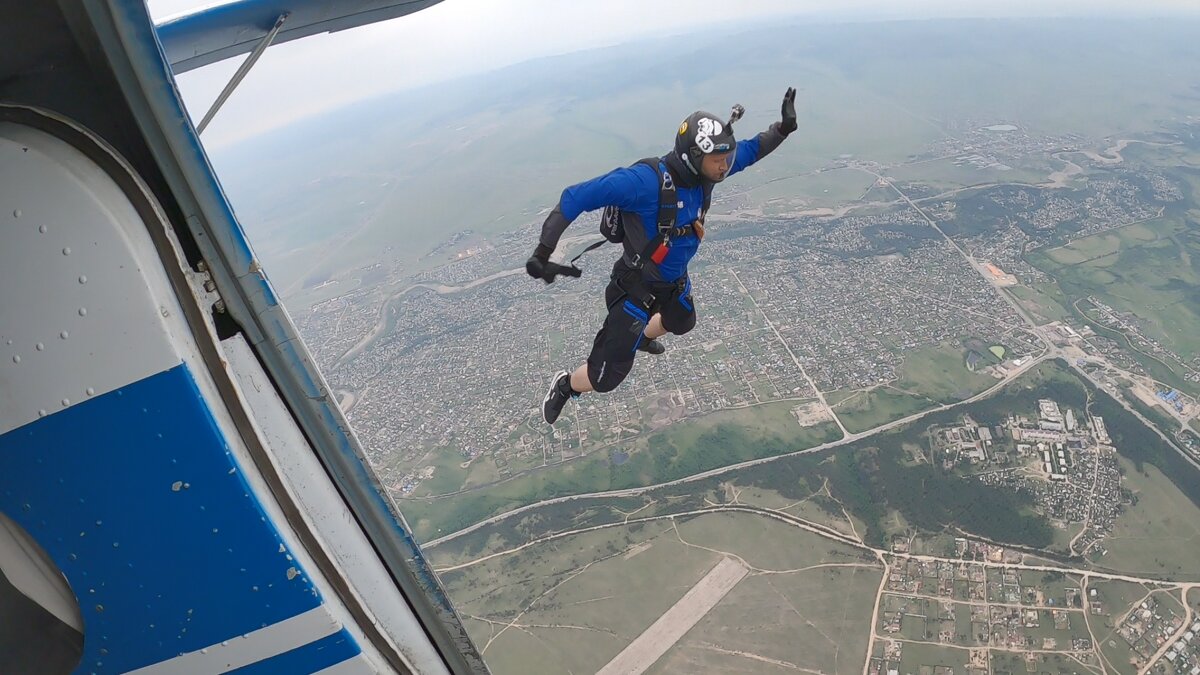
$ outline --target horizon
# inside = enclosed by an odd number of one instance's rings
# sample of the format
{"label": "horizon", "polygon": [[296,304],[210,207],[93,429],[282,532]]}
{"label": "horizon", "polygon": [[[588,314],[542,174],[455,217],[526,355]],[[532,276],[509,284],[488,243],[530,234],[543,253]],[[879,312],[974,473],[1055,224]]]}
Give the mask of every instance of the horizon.
{"label": "horizon", "polygon": [[[1121,7],[1119,2],[1086,9],[1075,1],[1027,2],[1001,7],[961,7],[939,2],[917,2],[904,9],[882,9],[868,0],[830,10],[815,2],[801,8],[771,0],[735,10],[710,2],[720,10],[709,19],[684,22],[675,29],[663,29],[666,20],[659,15],[631,30],[621,24],[634,12],[611,12],[617,25],[569,26],[571,13],[558,6],[558,16],[513,12],[503,19],[462,22],[472,0],[446,0],[406,17],[337,33],[322,34],[269,48],[205,133],[205,145],[215,148],[229,146],[290,124],[394,93],[409,92],[571,54],[586,53],[719,29],[741,29],[780,24],[807,26],[965,20],[1128,20],[1131,16],[1151,21],[1169,17],[1200,18],[1200,7],[1172,0],[1139,4],[1137,8]],[[244,59],[232,58],[177,76],[178,87],[189,111],[198,121]],[[527,0],[516,7],[552,6],[552,0]],[[490,53],[486,60],[477,58],[481,43]]]}

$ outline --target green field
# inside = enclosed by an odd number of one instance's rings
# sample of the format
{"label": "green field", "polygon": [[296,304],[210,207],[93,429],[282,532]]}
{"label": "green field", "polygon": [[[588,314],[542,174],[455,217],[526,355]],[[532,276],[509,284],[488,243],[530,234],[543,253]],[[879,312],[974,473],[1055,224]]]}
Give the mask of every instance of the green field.
{"label": "green field", "polygon": [[867,641],[867,630],[874,598],[880,579],[881,567],[851,567],[847,568],[821,568],[781,575],[747,577],[651,669],[648,673],[682,673],[717,672],[709,664],[714,652],[702,645],[717,645],[725,650],[743,652],[747,656],[737,656],[735,673],[771,672],[764,658],[823,673],[856,675],[862,671]]}
{"label": "green field", "polygon": [[1143,464],[1144,473],[1137,471],[1130,461],[1120,458],[1125,471],[1125,484],[1136,496],[1137,504],[1128,508],[1117,521],[1113,532],[1103,544],[1108,551],[1104,556],[1090,556],[1096,565],[1129,573],[1176,580],[1200,581],[1200,569],[1190,561],[1200,559],[1200,509],[1185,495],[1155,465]]}
{"label": "green field", "polygon": [[743,195],[754,203],[765,203],[774,199],[782,199],[794,203],[802,200],[805,208],[834,207],[844,204],[857,202],[876,180],[874,176],[869,173],[852,169],[843,168],[819,171],[815,173],[777,180],[742,190],[733,189],[734,193]]}
{"label": "green field", "polygon": [[469,469],[461,468],[466,459],[458,452],[451,448],[443,448],[432,453],[433,465],[435,469],[432,478],[421,483],[414,493],[417,496],[442,494],[460,489],[471,475],[476,475],[484,469],[495,469],[490,457],[482,456],[471,462]]}
{"label": "green field", "polygon": [[[1200,231],[1186,219],[1168,217],[1076,240],[1065,246],[1047,251],[1037,251],[1029,256],[1029,261],[1054,276],[1066,296],[1072,300],[1094,295],[1116,309],[1138,316],[1142,330],[1186,362],[1200,355]],[[1196,392],[1195,386],[1183,382],[1178,364],[1164,378],[1172,385]],[[1152,372],[1160,372],[1165,366],[1136,351],[1130,352]]]}
{"label": "green field", "polygon": [[900,166],[887,170],[887,176],[897,183],[913,183],[931,186],[936,191],[948,191],[956,188],[999,183],[1037,184],[1045,181],[1052,169],[1049,164],[1027,167],[1010,167],[1009,171],[994,167],[980,168],[966,163],[956,163],[956,157]]}
{"label": "green field", "polygon": [[754,514],[738,512],[705,515],[677,522],[678,537],[687,542],[730,554],[735,553],[748,565],[754,569],[773,574],[832,563],[850,563],[858,561],[863,552],[835,543],[814,540],[811,547],[801,550],[796,548],[793,535],[797,533],[797,528],[784,522]]}
{"label": "green field", "polygon": [[702,631],[698,638],[736,635],[744,631],[729,631],[729,627],[755,623],[750,617],[760,617],[763,633],[746,637],[764,651],[756,652],[827,672],[850,672],[863,666],[860,655],[865,652],[867,623],[882,569],[871,555],[807,534],[798,539],[794,527],[773,520],[747,514],[714,514],[680,525],[680,534],[687,542],[738,555],[755,568],[752,583],[737,589],[697,629]]}
{"label": "green field", "polygon": [[1025,653],[1017,653],[993,651],[991,654],[992,672],[999,674],[1020,675],[1027,673],[1036,673],[1040,675],[1079,675],[1083,673],[1097,673],[1102,671],[1085,669],[1079,662],[1070,656],[1065,654],[1031,653],[1032,660],[1027,662]]}
{"label": "green field", "polygon": [[858,433],[933,407],[934,403],[928,399],[897,391],[889,387],[879,387],[865,392],[853,398],[848,398],[834,408],[835,412],[849,431],[853,433]]}
{"label": "green field", "polygon": [[931,668],[939,666],[952,668],[955,673],[965,672],[969,654],[967,649],[943,647],[937,645],[906,642],[903,646],[903,650],[900,665],[900,672],[907,673],[914,673],[933,672],[924,668]]}
{"label": "green field", "polygon": [[963,400],[981,392],[998,382],[995,378],[970,371],[965,364],[965,351],[962,346],[945,343],[935,347],[926,347],[905,352],[896,382],[869,390],[843,390],[826,393],[826,398],[848,430],[855,434],[939,405]]}
{"label": "green field", "polygon": [[1036,323],[1040,325],[1055,321],[1063,321],[1074,315],[1067,307],[1069,301],[1056,284],[1042,282],[1031,285],[1020,285],[1011,287],[1005,290],[1016,298],[1024,309],[1031,314]]}
{"label": "green field", "polygon": [[[805,428],[798,425],[790,411],[793,403],[781,402],[719,412],[674,424],[660,431],[638,437],[618,449],[629,457],[618,465],[611,450],[602,450],[572,461],[538,470],[454,496],[435,500],[408,498],[398,500],[398,505],[411,524],[419,540],[429,540],[523,505],[555,497],[660,483],[738,462],[797,451],[840,438],[840,431],[831,423]],[[480,458],[480,471],[490,471],[488,458]]]}
{"label": "green field", "polygon": [[[1132,607],[1146,598],[1153,589],[1142,584],[1112,580],[1092,580],[1089,585],[1089,605],[1101,607],[1101,615],[1091,614],[1091,625],[1099,640],[1103,641],[1106,636],[1117,629],[1119,622]],[[1090,595],[1091,590],[1096,592],[1095,596]]]}
{"label": "green field", "polygon": [[[595,672],[683,595],[716,563],[717,555],[680,545],[668,523],[655,523],[579,535],[538,546],[441,576],[461,615],[478,620],[467,626],[494,673],[560,673],[564,667],[580,672]],[[527,608],[518,628],[506,631],[492,644],[492,637]],[[649,547],[626,560],[622,557],[639,544]],[[529,630],[536,631],[536,639],[530,639]]]}
{"label": "green field", "polygon": [[926,397],[938,403],[950,403],[964,400],[998,383],[995,378],[970,371],[966,366],[964,349],[960,345],[943,344],[936,347],[925,347],[904,353],[904,360],[899,371],[899,380],[891,386],[896,389]]}
{"label": "green field", "polygon": [[814,440],[828,438],[827,430],[821,426],[806,428],[799,426],[791,410],[797,403],[792,401],[785,401],[732,410],[719,411],[669,427],[645,439],[645,446],[653,448],[665,442],[680,448],[695,446],[700,443],[704,436],[722,428],[733,428],[764,435],[775,435],[785,442],[805,447]]}
{"label": "green field", "polygon": [[808,521],[830,527],[847,535],[856,536],[863,530],[862,523],[851,516],[843,509],[841,504],[830,496],[827,486],[822,482],[818,482],[812,489],[800,494],[785,496],[774,490],[765,489],[748,482],[741,482],[733,480],[722,480],[721,490],[726,502],[781,511]]}
{"label": "green field", "polygon": [[1135,395],[1129,387],[1124,387],[1122,391],[1123,397],[1128,403],[1151,423],[1169,437],[1174,437],[1175,432],[1181,430],[1181,425],[1162,404],[1148,405]]}
{"label": "green field", "polygon": [[1070,542],[1084,529],[1084,523],[1066,523],[1065,528],[1053,527],[1054,543],[1048,548],[1060,553],[1065,554],[1069,553]]}
{"label": "green field", "polygon": [[[595,672],[666,611],[725,555],[737,556],[758,569],[740,581],[658,664],[654,672],[676,672],[687,663],[706,664],[731,652],[741,652],[830,673],[861,673],[866,642],[865,623],[869,617],[882,568],[854,551],[780,522],[745,514],[711,514],[678,523],[678,535],[668,519],[564,537],[440,575],[494,673]],[[754,668],[754,660],[739,656],[743,668]],[[841,567],[811,567],[823,563],[853,565]],[[730,628],[755,625],[753,632]],[[698,646],[716,647],[716,654]]]}
{"label": "green field", "polygon": [[1140,246],[1158,241],[1160,238],[1156,220],[1148,223],[1137,223],[1102,233],[1074,240],[1068,244],[1043,251],[1053,261],[1062,265],[1077,265],[1083,263],[1092,263],[1095,267],[1110,268],[1118,262],[1116,254],[1123,249]]}
{"label": "green field", "polygon": [[835,391],[825,392],[823,395],[827,403],[836,410],[841,405],[849,399],[857,398],[863,395],[863,391],[854,389],[844,389]]}

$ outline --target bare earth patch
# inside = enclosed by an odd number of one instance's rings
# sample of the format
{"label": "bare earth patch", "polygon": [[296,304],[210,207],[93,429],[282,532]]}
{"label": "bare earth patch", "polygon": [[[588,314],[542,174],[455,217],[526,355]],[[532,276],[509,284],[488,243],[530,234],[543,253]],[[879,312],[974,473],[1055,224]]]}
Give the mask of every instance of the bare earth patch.
{"label": "bare earth patch", "polygon": [[812,402],[796,406],[792,409],[792,413],[796,416],[798,424],[802,427],[809,427],[818,425],[833,420],[828,408],[819,401]]}

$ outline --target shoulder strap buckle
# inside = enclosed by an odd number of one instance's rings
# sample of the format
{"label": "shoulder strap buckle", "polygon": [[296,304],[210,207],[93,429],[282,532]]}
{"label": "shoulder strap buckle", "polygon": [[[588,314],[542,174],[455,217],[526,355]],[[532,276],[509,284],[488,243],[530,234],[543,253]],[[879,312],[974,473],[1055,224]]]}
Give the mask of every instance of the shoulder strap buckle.
{"label": "shoulder strap buckle", "polygon": [[642,268],[648,259],[658,263],[665,254],[664,248],[669,248],[671,239],[675,234],[674,230],[678,212],[676,187],[669,169],[660,158],[648,158],[638,161],[654,169],[659,178],[659,195],[656,227],[657,235],[649,240],[642,252],[633,256],[629,263],[636,268]]}

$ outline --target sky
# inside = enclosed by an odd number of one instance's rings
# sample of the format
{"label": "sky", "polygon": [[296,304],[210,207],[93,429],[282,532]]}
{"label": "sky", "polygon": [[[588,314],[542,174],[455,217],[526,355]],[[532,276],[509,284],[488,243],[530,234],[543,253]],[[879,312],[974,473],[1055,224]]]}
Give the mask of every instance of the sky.
{"label": "sky", "polygon": [[[655,36],[666,37],[731,22],[739,23],[777,19],[827,21],[855,21],[963,17],[1142,15],[1200,14],[1200,2],[1189,0],[596,0],[445,0],[430,8],[405,17],[333,34],[325,34],[270,47],[202,135],[208,148],[226,147],[302,119],[380,95],[499,68],[537,58],[614,45]],[[242,56],[179,75],[177,80],[186,105],[197,124],[242,61]],[[194,0],[148,0],[151,16],[158,22],[214,3]]]}

